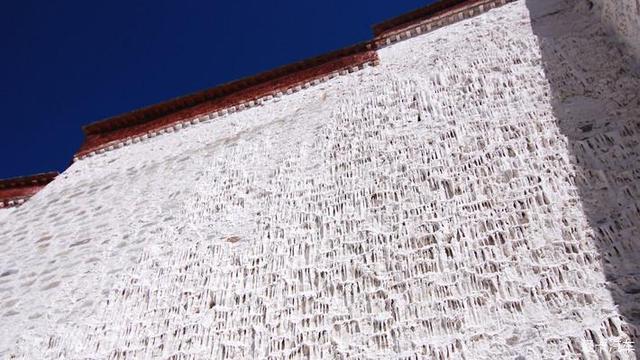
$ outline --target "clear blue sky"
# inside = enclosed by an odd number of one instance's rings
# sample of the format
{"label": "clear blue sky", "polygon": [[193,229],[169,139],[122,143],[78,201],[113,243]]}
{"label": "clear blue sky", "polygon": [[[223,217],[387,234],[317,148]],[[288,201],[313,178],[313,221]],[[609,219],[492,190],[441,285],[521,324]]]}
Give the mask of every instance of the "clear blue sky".
{"label": "clear blue sky", "polygon": [[0,16],[2,51],[0,58],[2,122],[0,133],[0,179],[53,170],[64,171],[83,139],[82,125],[125,112],[339,48],[371,38],[371,25],[433,2],[429,0],[373,1],[242,1],[238,0],[216,1],[22,1],[4,2]]}

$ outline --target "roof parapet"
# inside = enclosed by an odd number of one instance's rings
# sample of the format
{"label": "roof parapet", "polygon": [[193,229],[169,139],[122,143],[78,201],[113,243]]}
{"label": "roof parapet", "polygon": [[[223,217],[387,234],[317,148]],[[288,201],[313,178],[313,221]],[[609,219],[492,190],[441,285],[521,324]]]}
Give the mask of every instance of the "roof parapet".
{"label": "roof parapet", "polygon": [[18,177],[0,180],[0,208],[16,206],[20,205],[34,195],[49,183],[55,179],[59,174],[58,172],[47,172],[49,173],[44,173],[21,177]]}
{"label": "roof parapet", "polygon": [[[396,42],[420,35],[477,15],[515,0],[442,0],[436,3],[374,25],[374,39],[312,58],[301,61],[195,93],[166,101],[93,123],[83,127],[86,139],[74,157],[74,161],[166,133],[234,112],[260,105],[275,98],[301,90],[338,76],[379,64],[377,50]],[[0,180],[0,208],[20,205],[53,180],[59,173],[50,172],[28,176]]]}
{"label": "roof parapet", "polygon": [[429,32],[445,26],[480,14],[515,0],[442,0],[436,3],[383,22],[373,26],[374,39],[359,44],[231,82],[216,87],[173,99],[90,124],[84,127],[85,141],[74,157],[74,161],[145,140],[163,133],[172,132],[188,126],[240,110],[261,105],[265,102],[284,94],[288,94],[325,81],[336,76],[378,64],[377,50],[390,44]]}
{"label": "roof parapet", "polygon": [[377,55],[371,42],[366,42],[288,65],[192,94],[177,98],[117,116],[85,126],[84,130],[86,139],[75,159],[120,146],[128,141],[133,143],[141,136],[173,131],[175,126],[184,127],[190,125],[192,121],[205,114],[210,118],[258,105],[275,97],[292,93],[342,74],[352,72],[367,66],[377,64]]}
{"label": "roof parapet", "polygon": [[436,30],[443,27],[478,15],[492,9],[516,0],[443,0],[430,5],[399,16],[374,25],[373,30],[375,37],[376,48],[387,46],[393,43]]}

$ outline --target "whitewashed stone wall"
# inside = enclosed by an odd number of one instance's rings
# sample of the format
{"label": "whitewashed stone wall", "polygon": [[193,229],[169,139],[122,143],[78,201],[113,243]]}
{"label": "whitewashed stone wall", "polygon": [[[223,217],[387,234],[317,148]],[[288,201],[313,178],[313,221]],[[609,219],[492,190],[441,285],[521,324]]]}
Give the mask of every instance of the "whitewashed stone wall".
{"label": "whitewashed stone wall", "polygon": [[640,0],[592,0],[596,6],[601,15],[603,23],[621,39],[634,55],[637,60],[640,61]]}
{"label": "whitewashed stone wall", "polygon": [[[600,33],[593,12],[576,1],[537,6],[519,0],[481,16],[381,49],[381,65],[348,75],[252,109],[77,162],[21,208],[0,211],[0,357],[26,359],[122,359],[126,358],[219,359],[271,358],[482,359],[634,358],[634,278],[639,216],[638,106],[632,92],[639,80],[625,71],[629,60],[621,55],[609,67],[590,58],[583,69],[568,61],[589,42],[598,54],[615,50],[616,43]],[[588,23],[595,33],[579,31]],[[599,198],[614,200],[591,204]]]}

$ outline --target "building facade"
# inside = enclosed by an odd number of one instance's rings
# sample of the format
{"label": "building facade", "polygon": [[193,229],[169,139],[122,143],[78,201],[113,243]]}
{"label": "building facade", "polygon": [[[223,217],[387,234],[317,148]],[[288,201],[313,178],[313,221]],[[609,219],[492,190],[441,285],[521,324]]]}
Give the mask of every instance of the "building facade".
{"label": "building facade", "polygon": [[300,358],[387,359],[635,359],[640,333],[640,75],[638,61],[640,5],[634,0],[496,0],[445,1],[375,26],[372,41],[220,87],[86,126],[87,139],[72,165],[28,199],[3,201],[0,220],[0,357],[14,359],[112,359],[145,358],[192,359],[295,359]]}

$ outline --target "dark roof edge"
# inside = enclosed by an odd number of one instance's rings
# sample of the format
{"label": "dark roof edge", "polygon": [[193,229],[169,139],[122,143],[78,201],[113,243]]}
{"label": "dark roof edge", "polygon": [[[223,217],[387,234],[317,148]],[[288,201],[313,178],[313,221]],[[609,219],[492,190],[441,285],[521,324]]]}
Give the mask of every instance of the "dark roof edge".
{"label": "dark roof edge", "polygon": [[94,122],[83,127],[84,133],[88,135],[109,131],[135,124],[142,123],[164,115],[208,101],[220,98],[259,84],[275,80],[281,77],[312,68],[343,57],[372,50],[373,45],[368,41],[317,56],[282,66],[251,76],[246,77],[216,86],[205,90],[199,91],[125,113]]}
{"label": "dark roof edge", "polygon": [[83,127],[86,139],[76,154],[74,160],[119,147],[145,139],[166,131],[170,132],[200,120],[189,121],[206,113],[214,113],[228,108],[232,111],[251,107],[262,98],[270,98],[282,93],[289,93],[322,81],[330,74],[341,73],[345,70],[359,69],[367,65],[377,65],[377,49],[399,41],[431,31],[479,14],[514,0],[443,0],[436,3],[386,21],[373,26],[374,39],[328,53],[214,87],[102,120]]}
{"label": "dark roof edge", "polygon": [[384,21],[373,25],[372,27],[374,36],[378,37],[390,31],[406,27],[412,23],[428,19],[434,16],[451,11],[461,6],[469,5],[475,3],[481,2],[484,0],[442,0],[432,4]]}
{"label": "dark roof edge", "polygon": [[[75,160],[157,135],[164,132],[170,132],[189,125],[239,110],[261,105],[263,102],[282,95],[291,93],[327,80],[337,75],[358,70],[364,67],[377,64],[378,59],[372,42],[366,42],[279,68],[189,95],[181,97],[92,124],[85,127],[85,141],[73,160]],[[208,114],[207,118],[199,118]]]}
{"label": "dark roof edge", "polygon": [[393,43],[436,30],[469,18],[476,16],[494,8],[499,7],[515,0],[442,0],[442,1],[400,16],[378,24],[374,25],[373,30],[376,35],[375,40],[377,50]]}
{"label": "dark roof edge", "polygon": [[43,173],[20,177],[5,179],[0,180],[0,208],[17,206],[23,203],[56,178],[60,174],[57,172],[46,172],[48,173]]}
{"label": "dark roof edge", "polygon": [[48,172],[44,173],[41,173],[25,176],[16,177],[3,179],[0,179],[0,189],[27,187],[32,186],[38,184],[43,184],[45,185],[52,181],[54,178],[60,174],[57,172]]}
{"label": "dark roof edge", "polygon": [[[218,111],[207,118],[222,115],[260,104],[263,98],[277,97],[285,93],[291,93],[331,78],[335,75],[355,71],[369,65],[376,65],[378,61],[376,50],[392,43],[416,36],[482,13],[515,0],[442,0],[436,3],[380,23],[373,26],[375,36],[373,40],[365,42],[281,67],[205,90],[152,105],[90,124],[83,127],[86,138],[74,161],[91,155],[139,141],[163,132],[169,132],[201,121],[197,116],[207,112]],[[0,180],[0,207],[15,206],[21,204],[57,177],[57,171]]]}
{"label": "dark roof edge", "polygon": [[185,96],[166,101],[90,124],[84,127],[86,140],[76,155],[75,159],[121,146],[123,141],[136,142],[137,136],[147,133],[155,134],[155,130],[178,123],[186,118],[193,117],[200,111],[215,111],[227,107],[234,108],[239,105],[243,109],[245,103],[252,103],[260,98],[269,96],[296,88],[308,81],[314,80],[330,73],[364,65],[377,63],[377,48],[432,30],[483,12],[487,10],[513,0],[443,0],[436,3],[375,25],[373,29],[375,36],[373,40],[301,61]]}

